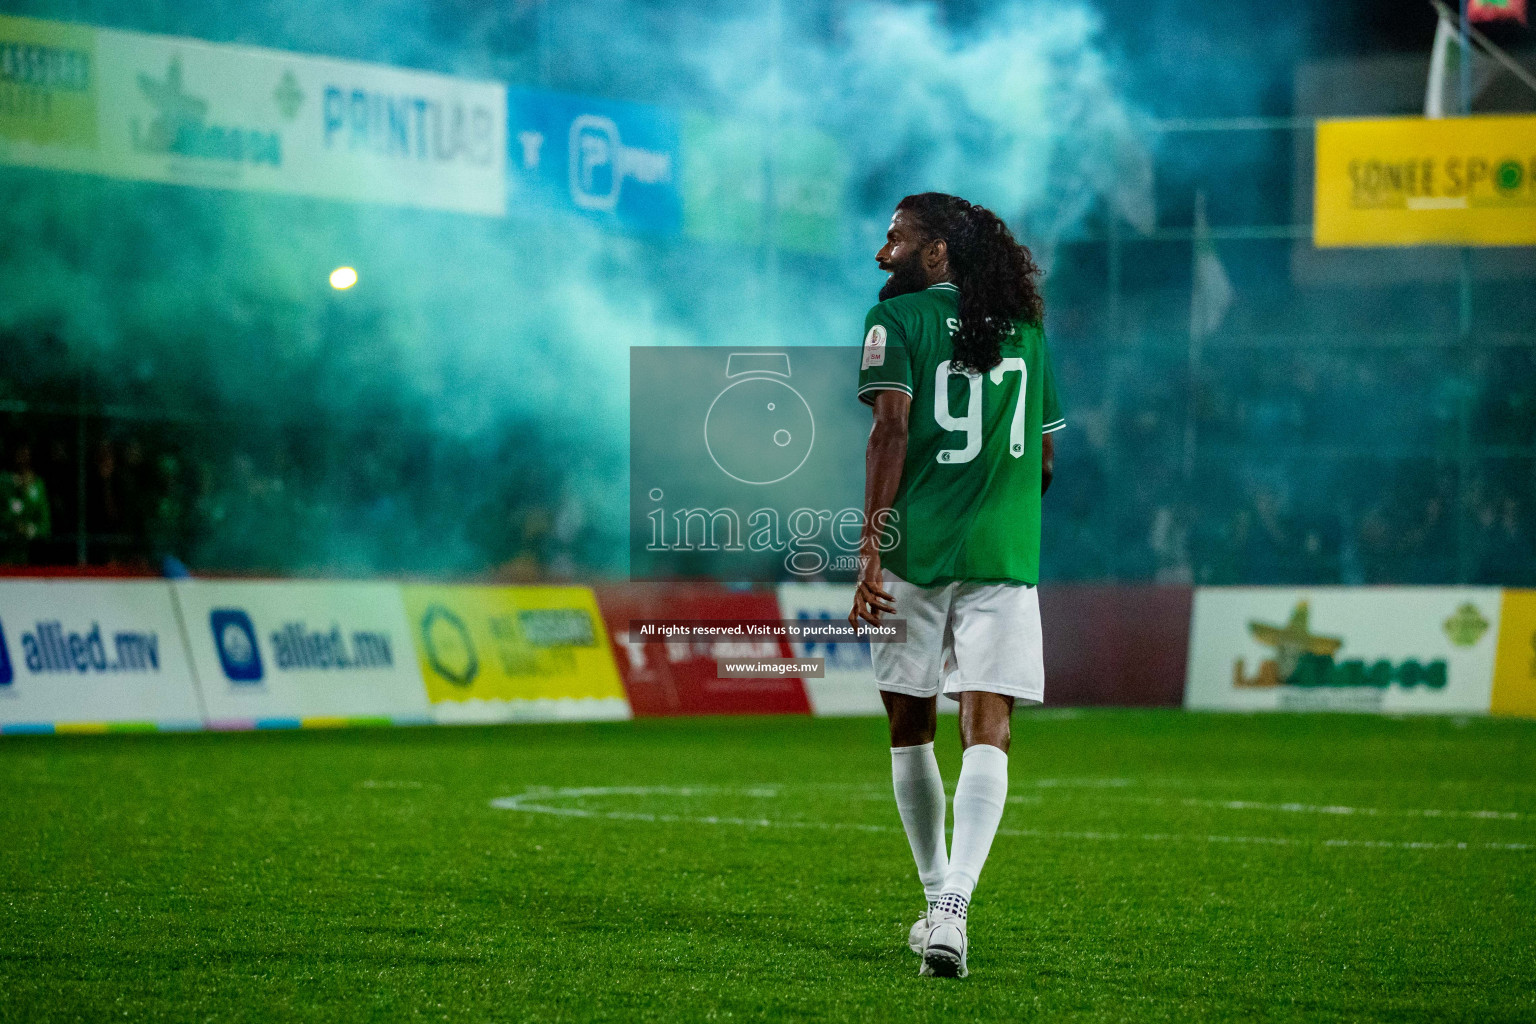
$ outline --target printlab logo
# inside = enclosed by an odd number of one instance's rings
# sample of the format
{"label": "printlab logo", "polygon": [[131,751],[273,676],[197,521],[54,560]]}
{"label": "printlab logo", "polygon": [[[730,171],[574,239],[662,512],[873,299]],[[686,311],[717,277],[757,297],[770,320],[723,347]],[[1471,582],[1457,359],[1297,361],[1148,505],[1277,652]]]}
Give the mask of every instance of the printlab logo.
{"label": "printlab logo", "polygon": [[137,117],[130,122],[132,146],[138,152],[155,155],[166,155],[237,163],[266,164],[276,167],[282,165],[281,138],[276,131],[207,123],[208,101],[185,90],[181,58],[172,58],[163,79],[140,73],[137,80],[140,92],[158,114],[145,128]]}
{"label": "printlab logo", "polygon": [[469,630],[461,618],[443,605],[435,604],[428,608],[420,623],[421,637],[431,666],[436,673],[451,683],[460,686],[469,686],[478,674],[479,666],[478,657]]}
{"label": "printlab logo", "polygon": [[714,464],[731,479],[751,485],[768,485],[786,480],[802,467],[811,454],[815,438],[815,421],[808,402],[788,382],[792,373],[788,353],[735,353],[728,356],[726,377],[731,382],[713,400],[705,416],[704,433],[706,447]]}
{"label": "printlab logo", "polygon": [[15,678],[6,643],[3,624],[0,624],[0,686],[10,686]]}
{"label": "printlab logo", "polygon": [[1261,644],[1274,649],[1275,655],[1261,662],[1255,675],[1247,677],[1244,658],[1236,659],[1233,666],[1233,687],[1239,689],[1256,689],[1282,686],[1347,688],[1370,687],[1383,690],[1395,682],[1406,690],[1420,685],[1441,690],[1447,685],[1448,667],[1444,659],[1434,659],[1425,664],[1413,658],[1396,663],[1387,659],[1335,661],[1335,656],[1344,646],[1344,638],[1311,633],[1309,601],[1300,601],[1285,625],[1249,621],[1249,634]]}
{"label": "printlab logo", "polygon": [[264,673],[255,628],[248,614],[238,609],[217,609],[210,613],[210,624],[222,669],[228,679],[237,683],[252,683],[260,681]]}

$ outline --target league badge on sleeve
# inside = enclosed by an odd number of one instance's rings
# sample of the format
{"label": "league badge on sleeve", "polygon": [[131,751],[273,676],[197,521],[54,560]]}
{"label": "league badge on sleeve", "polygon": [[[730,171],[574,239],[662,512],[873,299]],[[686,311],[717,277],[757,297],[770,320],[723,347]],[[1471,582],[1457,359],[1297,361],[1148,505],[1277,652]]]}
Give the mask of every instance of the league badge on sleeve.
{"label": "league badge on sleeve", "polygon": [[865,338],[861,370],[868,369],[872,367],[883,366],[885,359],[887,332],[883,325],[877,324],[871,327]]}

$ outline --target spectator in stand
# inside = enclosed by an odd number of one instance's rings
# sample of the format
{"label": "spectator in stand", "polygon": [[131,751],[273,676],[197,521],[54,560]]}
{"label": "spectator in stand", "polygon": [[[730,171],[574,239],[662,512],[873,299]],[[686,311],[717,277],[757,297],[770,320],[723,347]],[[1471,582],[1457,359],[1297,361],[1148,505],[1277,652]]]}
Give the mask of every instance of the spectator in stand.
{"label": "spectator in stand", "polygon": [[0,475],[0,564],[25,565],[30,563],[33,543],[51,537],[51,514],[45,483],[34,471],[30,444],[23,442],[15,448],[11,471]]}
{"label": "spectator in stand", "polygon": [[[93,547],[104,542],[108,545],[124,530],[121,509],[117,454],[112,441],[104,438],[96,445],[94,462],[86,493],[87,533],[92,535]],[[93,562],[111,561],[110,557],[103,559],[98,552],[106,552],[109,547],[102,547],[91,553]]]}

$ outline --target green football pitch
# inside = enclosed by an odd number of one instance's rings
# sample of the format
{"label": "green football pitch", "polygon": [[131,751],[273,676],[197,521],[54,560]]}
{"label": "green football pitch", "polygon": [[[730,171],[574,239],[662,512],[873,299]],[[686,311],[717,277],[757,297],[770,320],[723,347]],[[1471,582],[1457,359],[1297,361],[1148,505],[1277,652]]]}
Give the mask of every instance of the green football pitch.
{"label": "green football pitch", "polygon": [[[1169,711],[1049,711],[1016,715],[1008,812],[972,905],[969,980],[922,979],[904,938],[922,900],[892,799],[883,723],[873,720],[703,719],[605,724],[218,735],[9,738],[1,742],[0,1019],[19,1021],[687,1020],[1536,1021],[1536,723],[1480,719],[1200,715]],[[951,792],[960,757],[952,718],[943,720],[939,754]]]}

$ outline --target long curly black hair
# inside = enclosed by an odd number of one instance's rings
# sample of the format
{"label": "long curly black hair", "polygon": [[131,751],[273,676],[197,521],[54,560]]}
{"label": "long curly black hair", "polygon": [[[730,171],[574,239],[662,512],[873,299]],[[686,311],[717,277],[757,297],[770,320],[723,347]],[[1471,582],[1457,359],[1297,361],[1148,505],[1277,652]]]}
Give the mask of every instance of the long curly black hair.
{"label": "long curly black hair", "polygon": [[913,215],[926,241],[945,240],[951,276],[958,289],[960,327],[953,337],[952,365],[957,369],[978,373],[986,372],[999,363],[1001,341],[1016,321],[1039,325],[1043,318],[1043,301],[1037,286],[1040,270],[1027,247],[1017,242],[1005,222],[986,208],[949,194],[931,192],[906,196],[896,207]]}

